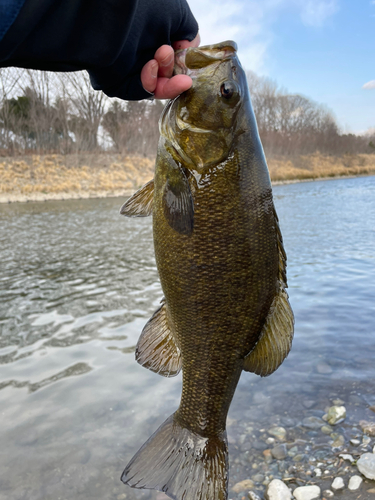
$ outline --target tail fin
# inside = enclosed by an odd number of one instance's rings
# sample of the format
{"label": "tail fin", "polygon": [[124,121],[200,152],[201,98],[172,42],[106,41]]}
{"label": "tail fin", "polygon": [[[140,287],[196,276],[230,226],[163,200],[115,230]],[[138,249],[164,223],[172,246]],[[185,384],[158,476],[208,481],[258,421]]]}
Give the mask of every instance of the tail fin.
{"label": "tail fin", "polygon": [[168,496],[175,500],[227,500],[228,483],[228,458],[226,432],[213,438],[204,438],[180,426],[172,414],[141,448],[125,468],[121,480],[132,487],[143,489],[154,489],[165,492]]}

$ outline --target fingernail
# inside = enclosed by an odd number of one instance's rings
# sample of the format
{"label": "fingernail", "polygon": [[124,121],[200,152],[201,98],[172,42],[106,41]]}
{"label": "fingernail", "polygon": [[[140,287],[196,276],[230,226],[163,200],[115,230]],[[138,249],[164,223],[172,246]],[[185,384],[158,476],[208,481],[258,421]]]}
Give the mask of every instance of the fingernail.
{"label": "fingernail", "polygon": [[161,61],[160,60],[160,65],[163,67],[169,66],[172,61],[173,61],[174,57],[174,53],[172,53]]}
{"label": "fingernail", "polygon": [[151,77],[153,78],[157,78],[158,68],[158,64],[156,61],[151,67]]}

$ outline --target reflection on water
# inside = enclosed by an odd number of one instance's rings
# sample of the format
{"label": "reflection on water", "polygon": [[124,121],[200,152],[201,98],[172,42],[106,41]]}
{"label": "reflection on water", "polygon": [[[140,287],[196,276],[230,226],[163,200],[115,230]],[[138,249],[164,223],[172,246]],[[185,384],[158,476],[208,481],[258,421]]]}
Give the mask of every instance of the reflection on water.
{"label": "reflection on water", "polygon": [[[153,255],[151,219],[124,219],[117,214],[123,199],[102,199],[5,205],[0,207],[0,287],[1,291],[0,314],[0,443],[0,500],[114,499],[157,498],[157,492],[131,490],[120,483],[119,478],[123,468],[136,450],[160,423],[178,407],[182,378],[166,379],[145,370],[134,361],[134,348],[143,326],[158,305],[162,296]],[[231,481],[239,481],[251,466],[238,463],[242,437],[250,425],[255,433],[276,423],[293,428],[307,415],[321,415],[334,398],[342,398],[348,409],[347,427],[366,417],[367,405],[375,403],[374,331],[375,251],[375,177],[277,186],[274,193],[288,256],[289,294],[296,318],[296,336],[292,352],[276,375],[263,379],[251,374],[243,374],[231,408],[228,432],[230,441]]]}

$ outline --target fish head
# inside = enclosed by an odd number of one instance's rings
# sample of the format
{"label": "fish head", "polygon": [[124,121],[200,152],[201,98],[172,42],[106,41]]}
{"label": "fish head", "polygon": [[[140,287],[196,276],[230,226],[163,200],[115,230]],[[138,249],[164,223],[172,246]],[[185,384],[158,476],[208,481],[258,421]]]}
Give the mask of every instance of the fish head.
{"label": "fish head", "polygon": [[212,165],[224,161],[230,154],[235,138],[243,132],[243,127],[239,118],[241,109],[249,99],[246,77],[236,54],[237,46],[234,41],[228,41],[218,44],[195,48],[191,47],[176,52],[174,74],[186,74],[192,78],[193,82],[192,87],[173,100],[168,103],[160,119],[160,132],[165,141],[166,148],[175,159],[187,167],[201,172]]}

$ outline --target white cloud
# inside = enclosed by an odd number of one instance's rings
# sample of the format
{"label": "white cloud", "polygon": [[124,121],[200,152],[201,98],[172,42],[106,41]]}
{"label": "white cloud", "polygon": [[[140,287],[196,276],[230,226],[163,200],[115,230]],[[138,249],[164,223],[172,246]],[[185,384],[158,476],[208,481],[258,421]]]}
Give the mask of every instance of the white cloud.
{"label": "white cloud", "polygon": [[375,89],[375,80],[371,80],[373,81],[370,81],[364,84],[362,88],[365,89]]}
{"label": "white cloud", "polygon": [[301,18],[304,24],[312,26],[319,27],[323,25],[325,21],[339,10],[338,1],[334,0],[325,1],[323,0],[319,1],[309,0],[310,1],[300,2],[301,12]]}
{"label": "white cloud", "polygon": [[233,39],[238,43],[240,60],[245,68],[258,72],[266,72],[267,54],[268,49],[274,40],[273,27],[282,11],[288,10],[291,16],[299,17],[303,24],[314,27],[321,27],[330,16],[334,15],[338,10],[338,0],[207,0],[188,0],[191,9],[199,24],[202,44],[216,43],[228,39]]}

